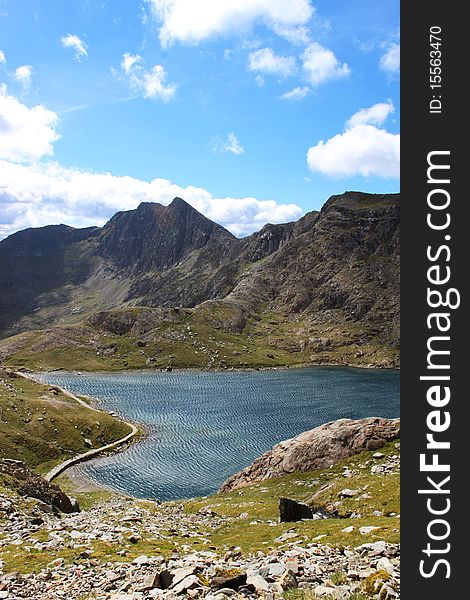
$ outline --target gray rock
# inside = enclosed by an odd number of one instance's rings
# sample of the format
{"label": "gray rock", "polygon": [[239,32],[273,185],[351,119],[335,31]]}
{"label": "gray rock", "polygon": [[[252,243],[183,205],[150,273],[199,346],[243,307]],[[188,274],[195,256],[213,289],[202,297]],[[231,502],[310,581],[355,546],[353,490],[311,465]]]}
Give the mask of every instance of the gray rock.
{"label": "gray rock", "polygon": [[172,573],[173,576],[171,586],[173,588],[176,586],[182,581],[195,573],[195,566],[188,566],[190,567],[185,567],[177,569]]}
{"label": "gray rock", "polygon": [[391,561],[386,557],[381,557],[377,563],[377,570],[383,570],[393,575],[395,574],[395,568]]}
{"label": "gray rock", "polygon": [[338,493],[339,498],[340,497],[345,498],[349,498],[353,497],[358,494],[358,490],[355,490],[347,488],[342,490]]}
{"label": "gray rock", "polygon": [[180,581],[178,584],[172,586],[172,591],[178,595],[189,590],[201,587],[201,584],[197,576],[193,575],[189,575],[189,576]]}
{"label": "gray rock", "polygon": [[328,597],[335,598],[336,596],[335,592],[335,588],[329,587],[323,585],[319,585],[314,588],[315,595],[321,597]]}
{"label": "gray rock", "polygon": [[257,593],[266,593],[270,592],[270,587],[268,582],[264,578],[259,575],[249,575],[247,578],[247,585],[252,586]]}

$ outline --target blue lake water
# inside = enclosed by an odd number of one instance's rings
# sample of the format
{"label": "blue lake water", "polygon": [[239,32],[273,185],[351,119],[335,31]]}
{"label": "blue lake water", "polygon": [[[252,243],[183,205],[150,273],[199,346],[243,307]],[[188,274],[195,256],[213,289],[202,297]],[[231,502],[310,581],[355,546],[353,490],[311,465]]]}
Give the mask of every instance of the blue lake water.
{"label": "blue lake water", "polygon": [[371,416],[399,417],[399,372],[332,367],[302,369],[232,372],[198,372],[93,374],[49,373],[38,376],[44,381],[99,399],[101,408],[114,411],[124,418],[144,424],[149,435],[146,439],[113,456],[99,458],[78,467],[89,478],[112,488],[141,498],[178,499],[204,495],[214,492],[227,477],[248,465],[258,456],[280,441],[327,422],[340,418],[359,418]]}

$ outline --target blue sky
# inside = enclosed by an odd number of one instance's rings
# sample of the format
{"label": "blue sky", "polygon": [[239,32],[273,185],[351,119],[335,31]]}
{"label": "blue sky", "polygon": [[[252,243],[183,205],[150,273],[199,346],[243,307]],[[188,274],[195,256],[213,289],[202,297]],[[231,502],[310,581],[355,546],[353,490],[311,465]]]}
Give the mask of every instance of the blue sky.
{"label": "blue sky", "polygon": [[0,233],[2,237],[20,228],[58,222],[79,226],[104,223],[116,210],[134,208],[141,200],[169,203],[174,195],[181,195],[197,208],[241,236],[260,228],[264,223],[291,220],[310,210],[318,209],[330,195],[351,189],[373,192],[396,192],[399,188],[399,4],[398,0],[362,0],[121,0],[0,0]]}

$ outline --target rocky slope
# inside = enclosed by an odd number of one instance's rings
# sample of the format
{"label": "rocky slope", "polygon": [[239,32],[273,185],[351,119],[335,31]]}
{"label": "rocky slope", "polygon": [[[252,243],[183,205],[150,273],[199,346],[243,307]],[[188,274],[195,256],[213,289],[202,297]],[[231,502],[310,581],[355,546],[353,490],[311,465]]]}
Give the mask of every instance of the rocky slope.
{"label": "rocky slope", "polygon": [[[0,597],[48,600],[67,597],[78,600],[131,600],[191,598],[204,598],[208,600],[282,598],[287,591],[290,598],[325,598],[351,600],[391,600],[399,597],[400,571],[398,537],[399,443],[388,443],[379,453],[370,450],[340,462],[332,469],[296,473],[230,492],[182,502],[162,504],[103,493],[80,494],[81,513],[54,515],[34,499],[16,497],[10,490],[0,489]],[[278,499],[282,495],[324,507],[325,514],[336,510],[336,517],[287,523],[278,522]]]}
{"label": "rocky slope", "polygon": [[3,484],[17,491],[20,496],[25,496],[39,500],[42,510],[53,512],[73,513],[79,511],[79,507],[77,502],[70,498],[61,490],[59,486],[50,483],[38,474],[28,468],[24,462],[12,459],[0,458],[0,478]]}
{"label": "rocky slope", "polygon": [[327,468],[346,458],[367,450],[375,450],[400,437],[400,430],[399,419],[371,418],[365,418],[359,420],[341,419],[320,426],[291,439],[281,442],[257,459],[249,466],[240,472],[230,477],[221,487],[221,491],[229,491],[269,479],[280,477],[296,472],[302,472]]}
{"label": "rocky slope", "polygon": [[[117,355],[116,368],[143,367],[154,359],[154,366],[261,366],[296,363],[334,363],[393,367],[398,365],[399,321],[399,196],[350,192],[330,198],[320,212],[309,213],[295,223],[265,226],[260,232],[239,240],[178,198],[168,206],[144,203],[135,210],[116,214],[103,228],[76,230],[63,226],[22,231],[0,242],[0,331],[4,338],[21,331],[33,331],[0,342],[0,359],[27,366],[48,358],[44,367],[65,366],[49,352],[78,347],[93,354]],[[99,361],[92,365],[76,352],[77,368],[100,368]],[[150,346],[152,352],[131,349],[139,340]],[[188,326],[197,332],[199,343],[188,339]],[[214,346],[213,339],[226,345],[222,349]],[[130,339],[123,349],[122,336]]]}

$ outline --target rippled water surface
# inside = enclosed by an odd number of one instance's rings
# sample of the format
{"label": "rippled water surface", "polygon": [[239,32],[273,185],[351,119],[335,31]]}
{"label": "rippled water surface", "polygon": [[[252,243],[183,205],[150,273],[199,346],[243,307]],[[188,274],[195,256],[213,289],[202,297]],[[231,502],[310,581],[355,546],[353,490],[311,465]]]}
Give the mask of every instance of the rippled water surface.
{"label": "rippled water surface", "polygon": [[140,497],[154,497],[165,500],[204,495],[215,491],[227,477],[251,463],[253,459],[272,447],[276,443],[326,422],[344,417],[355,418],[370,416],[397,417],[399,413],[399,372],[377,371],[347,368],[317,367],[318,368],[251,372],[191,372],[153,373],[85,374],[50,373],[41,376],[43,380],[63,386],[73,392],[87,394],[99,399],[102,407],[116,412],[125,418],[144,424],[150,435],[143,441],[113,456],[94,459],[79,468],[89,477],[112,488]]}

